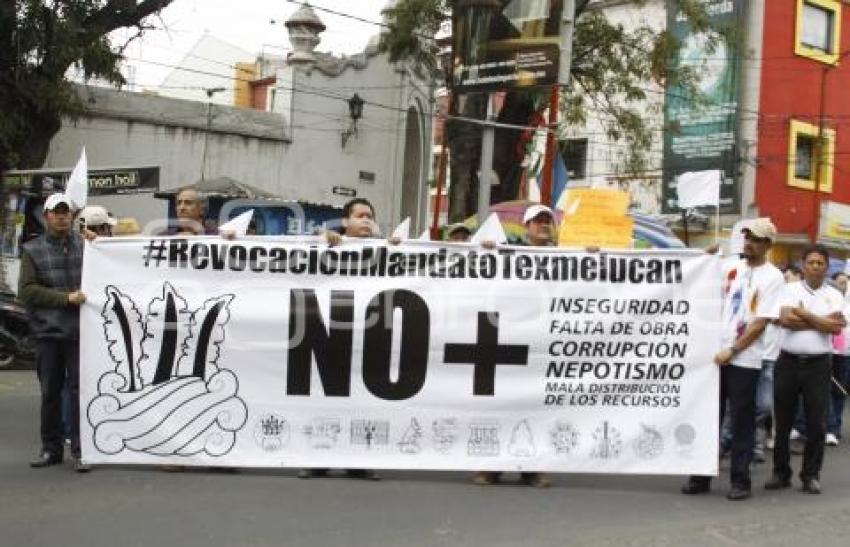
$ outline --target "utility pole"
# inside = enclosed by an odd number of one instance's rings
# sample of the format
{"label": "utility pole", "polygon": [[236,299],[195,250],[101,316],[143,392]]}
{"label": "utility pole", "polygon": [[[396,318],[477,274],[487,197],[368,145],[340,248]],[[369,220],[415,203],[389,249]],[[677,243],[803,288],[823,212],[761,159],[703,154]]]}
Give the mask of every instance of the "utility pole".
{"label": "utility pole", "polygon": [[477,211],[479,226],[484,223],[488,214],[490,204],[491,188],[490,174],[492,170],[495,135],[495,127],[491,124],[494,120],[493,93],[485,92],[487,104],[486,109],[486,121],[489,123],[483,127],[479,177],[479,183],[478,204]]}
{"label": "utility pole", "polygon": [[570,80],[573,36],[575,24],[575,0],[565,0],[561,17],[559,66],[557,83],[551,89],[549,100],[549,114],[544,161],[543,182],[541,189],[541,203],[554,207],[552,192],[553,188],[554,164],[557,144],[556,139],[556,126],[558,118],[560,101],[560,88],[568,88]]}
{"label": "utility pole", "polygon": [[206,164],[208,142],[209,134],[211,130],[212,118],[212,105],[213,107],[212,99],[215,93],[223,92],[227,89],[223,87],[216,87],[212,88],[205,88],[204,90],[208,98],[207,109],[207,122],[205,131],[201,167],[201,181],[205,180]]}
{"label": "utility pole", "polygon": [[830,166],[829,158],[825,158],[825,153],[828,147],[828,140],[825,135],[826,125],[827,75],[838,66],[842,59],[850,54],[850,49],[840,53],[834,63],[825,65],[822,69],[818,125],[818,133],[816,143],[816,148],[813,152],[814,159],[813,164],[815,169],[814,178],[814,203],[813,220],[810,232],[810,239],[813,244],[817,243],[820,221],[821,195],[822,171]]}

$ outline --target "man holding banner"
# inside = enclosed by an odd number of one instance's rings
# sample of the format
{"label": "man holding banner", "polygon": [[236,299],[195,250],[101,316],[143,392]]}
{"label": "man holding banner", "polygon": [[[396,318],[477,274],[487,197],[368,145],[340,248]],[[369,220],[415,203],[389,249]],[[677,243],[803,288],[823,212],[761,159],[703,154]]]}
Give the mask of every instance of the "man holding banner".
{"label": "man holding banner", "polygon": [[[781,272],[767,260],[767,253],[776,237],[776,228],[768,218],[759,218],[746,225],[743,229],[745,240],[743,251],[744,258],[729,270],[724,288],[722,348],[713,359],[721,368],[720,408],[722,424],[727,398],[730,407],[732,427],[731,460],[731,488],[727,495],[729,500],[742,500],[751,497],[751,484],[749,468],[753,455],[755,429],[757,385],[769,342],[765,333],[768,323],[778,317],[778,302],[784,282]],[[689,495],[707,493],[710,489],[710,476],[692,476],[682,488],[682,492]]]}
{"label": "man holding banner", "polygon": [[[554,214],[550,208],[541,204],[536,204],[528,207],[523,216],[523,221],[526,228],[526,240],[529,246],[537,246],[548,247],[554,245]],[[521,472],[521,480],[525,484],[539,488],[546,488],[551,486],[551,481],[546,474],[534,472]],[[492,485],[500,480],[501,472],[480,471],[473,476],[473,483],[480,485]]]}
{"label": "man holding banner", "polygon": [[67,381],[71,402],[71,449],[75,470],[79,472],[89,471],[90,467],[81,461],[79,429],[79,308],[86,300],[86,295],[80,290],[83,254],[83,239],[72,227],[72,202],[64,194],[58,193],[48,197],[44,205],[44,213],[47,224],[47,233],[24,245],[19,286],[20,297],[29,309],[31,325],[37,341],[36,366],[41,387],[41,452],[29,465],[34,468],[41,468],[63,463],[63,450],[62,390]]}
{"label": "man holding banner", "polygon": [[[370,201],[364,198],[355,198],[350,200],[344,205],[341,225],[342,233],[347,236],[357,238],[366,238],[378,236],[378,229],[375,219],[375,210]],[[346,469],[346,477],[373,480],[380,480],[381,476],[371,469]],[[301,468],[297,476],[302,479],[307,479],[315,477],[323,477],[328,474],[329,468]],[[326,240],[330,246],[339,245],[343,240],[339,233],[330,230],[325,233]]]}

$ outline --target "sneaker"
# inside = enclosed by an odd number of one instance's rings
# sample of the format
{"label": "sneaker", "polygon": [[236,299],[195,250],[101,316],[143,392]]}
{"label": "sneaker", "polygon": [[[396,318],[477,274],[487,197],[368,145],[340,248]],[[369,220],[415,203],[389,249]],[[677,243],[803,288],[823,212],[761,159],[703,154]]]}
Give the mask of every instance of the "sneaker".
{"label": "sneaker", "polygon": [[523,484],[537,488],[547,488],[551,486],[551,479],[545,473],[521,473],[521,479]]}
{"label": "sneaker", "polygon": [[482,471],[474,474],[472,480],[473,484],[484,486],[493,485],[499,482],[499,473],[495,472],[490,472]]}
{"label": "sneaker", "polygon": [[328,473],[328,469],[324,468],[303,468],[299,470],[297,477],[300,479],[308,479],[312,478],[325,477]]}
{"label": "sneaker", "polygon": [[818,480],[814,479],[807,479],[803,481],[802,489],[801,487],[802,492],[810,494],[821,494],[821,486]]}
{"label": "sneaker", "polygon": [[791,429],[790,435],[789,438],[791,440],[800,440],[804,438],[804,437],[799,431],[795,429]]}
{"label": "sneaker", "polygon": [[741,487],[733,486],[727,494],[726,499],[733,501],[738,501],[747,499],[751,497],[752,493],[750,488],[745,488]]}
{"label": "sneaker", "polygon": [[186,472],[186,467],[182,465],[168,464],[159,465],[159,469],[164,472],[175,473]]}
{"label": "sneaker", "polygon": [[73,466],[75,473],[86,473],[90,472],[92,468],[91,465],[84,463],[82,459],[75,456]]}
{"label": "sneaker", "polygon": [[710,479],[698,478],[691,477],[682,487],[680,491],[684,494],[689,495],[695,495],[708,493],[710,490]]}
{"label": "sneaker", "polygon": [[791,483],[790,478],[783,477],[776,473],[773,473],[770,479],[765,483],[764,488],[767,490],[777,490],[786,488],[790,487]]}
{"label": "sneaker", "polygon": [[41,451],[29,464],[31,468],[42,468],[51,466],[61,464],[63,460],[63,454],[54,454],[48,451]]}
{"label": "sneaker", "polygon": [[757,464],[765,463],[767,461],[763,452],[754,452],[753,455],[753,462]]}
{"label": "sneaker", "polygon": [[825,444],[828,446],[837,446],[839,445],[839,441],[836,435],[832,433],[827,433],[825,437]]}
{"label": "sneaker", "polygon": [[378,481],[382,479],[374,470],[368,469],[346,469],[346,476],[350,478],[369,480]]}

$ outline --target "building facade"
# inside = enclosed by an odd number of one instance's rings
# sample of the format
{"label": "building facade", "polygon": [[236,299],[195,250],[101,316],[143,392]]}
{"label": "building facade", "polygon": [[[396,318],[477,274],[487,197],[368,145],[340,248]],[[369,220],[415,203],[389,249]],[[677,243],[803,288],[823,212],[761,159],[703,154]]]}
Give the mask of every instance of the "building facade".
{"label": "building facade", "polygon": [[[206,178],[229,177],[284,199],[339,206],[352,197],[366,197],[375,204],[380,225],[387,231],[407,216],[411,218],[411,231],[425,229],[433,91],[428,77],[409,63],[393,63],[377,50],[377,35],[362,54],[341,58],[317,51],[324,25],[309,6],[302,7],[286,22],[294,51],[285,59],[237,64],[241,77],[226,79],[228,90],[213,97],[219,102],[228,96],[228,106],[211,101],[184,100],[93,88],[81,90],[89,111],[77,120],[67,120],[51,144],[45,168],[72,168],[85,146],[91,170],[106,166],[138,166],[159,167],[160,191],[178,187]],[[147,194],[100,199],[118,215],[134,215],[143,224],[166,215],[165,204]],[[351,107],[355,93],[361,103],[356,116]],[[192,66],[203,56],[196,52],[186,58]],[[214,84],[194,81],[192,88]],[[236,53],[228,57],[227,64],[235,63]],[[231,74],[226,66],[218,72]]]}
{"label": "building facade", "polygon": [[[833,226],[847,210],[839,205],[850,204],[850,64],[850,3],[837,0],[773,0],[752,3],[763,6],[763,37],[760,66],[760,97],[758,103],[758,139],[755,159],[755,201],[760,215],[771,216],[786,243],[779,250],[785,259],[793,260],[800,242],[818,240],[842,249],[850,246],[850,232]],[[843,224],[850,224],[850,218],[845,218]]]}

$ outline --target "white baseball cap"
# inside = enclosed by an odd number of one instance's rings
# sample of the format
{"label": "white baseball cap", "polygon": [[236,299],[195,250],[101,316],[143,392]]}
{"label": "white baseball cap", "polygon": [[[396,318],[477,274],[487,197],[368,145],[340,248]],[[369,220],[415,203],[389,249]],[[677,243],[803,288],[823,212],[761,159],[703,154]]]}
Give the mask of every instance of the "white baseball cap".
{"label": "white baseball cap", "polygon": [[523,224],[527,223],[539,215],[544,213],[549,215],[554,222],[555,217],[553,211],[548,207],[544,205],[540,204],[534,204],[536,205],[529,206],[526,210],[523,217]]}
{"label": "white baseball cap", "polygon": [[753,219],[743,226],[741,231],[745,232],[749,231],[754,236],[758,238],[771,240],[770,241],[775,243],[777,236],[777,229],[770,219],[766,217]]}
{"label": "white baseball cap", "polygon": [[53,193],[45,200],[43,208],[44,211],[51,211],[61,204],[65,204],[69,209],[73,209],[72,203],[68,197],[63,193]]}
{"label": "white baseball cap", "polygon": [[97,226],[106,224],[110,226],[115,226],[118,221],[114,218],[109,216],[107,210],[101,206],[87,206],[78,214],[85,222],[86,226]]}

